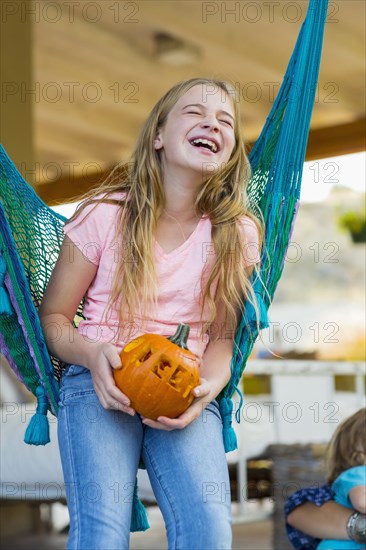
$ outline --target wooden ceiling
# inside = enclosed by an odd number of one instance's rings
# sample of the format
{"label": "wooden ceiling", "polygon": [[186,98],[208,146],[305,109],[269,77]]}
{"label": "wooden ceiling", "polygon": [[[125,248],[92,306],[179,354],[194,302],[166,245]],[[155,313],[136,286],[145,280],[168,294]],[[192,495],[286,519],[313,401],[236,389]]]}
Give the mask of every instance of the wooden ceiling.
{"label": "wooden ceiling", "polygon": [[[32,118],[35,159],[40,167],[56,162],[59,168],[52,177],[52,167],[46,172],[40,170],[36,182],[38,192],[49,201],[65,200],[83,189],[95,170],[100,174],[122,159],[127,159],[140,127],[153,105],[166,90],[179,80],[201,75],[229,79],[235,83],[241,95],[243,128],[248,141],[253,142],[259,135],[280,85],[308,6],[308,1],[297,0],[293,2],[257,0],[253,2],[177,0],[99,1],[78,0],[71,8],[70,3],[59,1],[59,10],[52,9],[52,2],[32,29],[32,55],[33,79],[40,87],[39,101],[34,102]],[[365,1],[361,0],[330,0],[317,94],[311,124],[312,133],[309,142],[313,157],[339,152],[364,148],[362,120],[365,116]],[[70,165],[74,176],[70,181]]]}

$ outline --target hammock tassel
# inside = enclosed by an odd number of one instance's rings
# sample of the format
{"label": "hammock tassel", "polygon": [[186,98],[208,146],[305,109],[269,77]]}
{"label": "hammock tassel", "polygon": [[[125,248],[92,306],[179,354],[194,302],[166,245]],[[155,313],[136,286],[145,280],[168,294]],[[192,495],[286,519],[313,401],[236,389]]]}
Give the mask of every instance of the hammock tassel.
{"label": "hammock tassel", "polygon": [[147,517],[145,508],[142,503],[138,496],[137,480],[136,480],[134,489],[133,498],[132,509],[130,530],[131,532],[144,531],[150,528],[150,526]]}
{"label": "hammock tassel", "polygon": [[47,416],[48,404],[46,394],[43,386],[39,385],[36,390],[37,404],[36,412],[33,416],[27,428],[24,439],[24,442],[31,445],[45,445],[50,442],[49,428],[49,424]]}
{"label": "hammock tassel", "polygon": [[232,400],[228,397],[223,397],[219,403],[220,407],[220,411],[223,423],[223,437],[225,452],[229,452],[235,450],[237,447],[237,438],[234,430],[232,426],[232,417],[233,405]]}
{"label": "hammock tassel", "polygon": [[8,292],[5,286],[5,276],[7,267],[5,259],[2,253],[0,251],[0,315],[9,316],[13,314],[13,310],[11,302],[9,296]]}

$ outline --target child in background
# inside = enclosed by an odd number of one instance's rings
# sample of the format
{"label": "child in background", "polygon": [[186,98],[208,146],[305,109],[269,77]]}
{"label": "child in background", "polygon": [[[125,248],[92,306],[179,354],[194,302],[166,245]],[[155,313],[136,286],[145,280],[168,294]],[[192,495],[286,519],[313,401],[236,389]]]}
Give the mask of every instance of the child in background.
{"label": "child in background", "polygon": [[[328,449],[328,483],[332,484],[332,488],[335,494],[335,501],[355,511],[350,517],[347,526],[347,531],[352,532],[352,522],[356,521],[358,514],[366,514],[366,437],[365,433],[366,423],[366,409],[363,408],[342,423],[338,428],[333,436]],[[318,546],[318,550],[355,549],[365,549],[366,545],[352,540],[348,541],[342,540],[323,540]]]}

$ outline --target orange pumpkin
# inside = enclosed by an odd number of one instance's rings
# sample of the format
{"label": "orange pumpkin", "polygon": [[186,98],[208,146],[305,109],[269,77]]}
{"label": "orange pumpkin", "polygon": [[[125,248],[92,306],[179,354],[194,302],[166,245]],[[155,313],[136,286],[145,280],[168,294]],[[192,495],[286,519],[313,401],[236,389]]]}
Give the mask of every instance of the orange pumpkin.
{"label": "orange pumpkin", "polygon": [[187,340],[190,329],[189,325],[181,323],[178,327],[175,335],[168,338],[155,334],[146,334],[136,338],[125,346],[120,355],[122,367],[113,372],[116,385],[130,400],[132,408],[145,417],[155,420],[160,416],[175,418],[185,411],[194,399],[192,391],[200,383],[200,374],[199,367],[196,357],[187,347]]}

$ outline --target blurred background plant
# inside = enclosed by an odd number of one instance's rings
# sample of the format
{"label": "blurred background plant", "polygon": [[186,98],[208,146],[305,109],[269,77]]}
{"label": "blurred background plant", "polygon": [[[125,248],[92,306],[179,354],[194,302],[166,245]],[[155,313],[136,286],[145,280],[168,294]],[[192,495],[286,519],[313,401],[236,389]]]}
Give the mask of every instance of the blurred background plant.
{"label": "blurred background plant", "polygon": [[338,221],[339,226],[341,230],[348,231],[351,235],[352,239],[354,243],[366,243],[366,210],[365,203],[366,197],[365,192],[362,196],[361,209],[357,210],[354,209],[345,211],[339,214]]}

